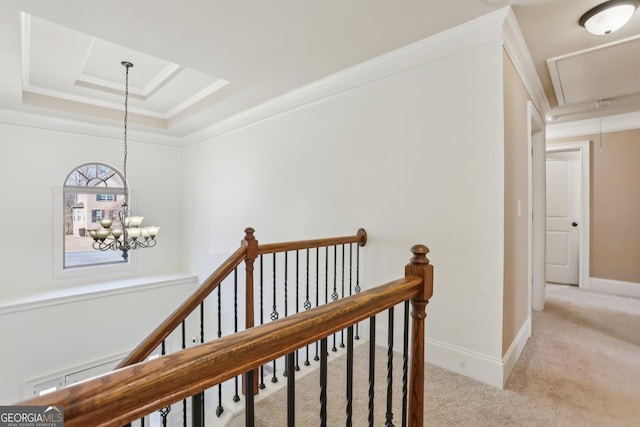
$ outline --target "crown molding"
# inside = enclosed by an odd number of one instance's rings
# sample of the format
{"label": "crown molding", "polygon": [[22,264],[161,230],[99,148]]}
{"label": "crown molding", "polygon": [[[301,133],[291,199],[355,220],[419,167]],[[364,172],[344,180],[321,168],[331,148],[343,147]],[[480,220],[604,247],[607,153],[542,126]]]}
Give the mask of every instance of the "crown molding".
{"label": "crown molding", "polygon": [[640,112],[633,112],[624,114],[608,116],[603,117],[556,124],[548,124],[546,127],[546,135],[547,139],[556,139],[573,137],[578,136],[590,135],[635,129],[640,129]]}
{"label": "crown molding", "polygon": [[503,23],[510,13],[510,8],[504,8],[499,10],[377,57],[335,73],[265,102],[186,136],[184,146],[194,145],[274,116],[366,84],[401,73],[426,64],[479,47],[494,44],[500,46],[503,42]]}
{"label": "crown molding", "polygon": [[535,106],[543,117],[550,111],[550,105],[539,77],[536,70],[534,63],[523,36],[519,25],[511,7],[506,7],[507,11],[503,26],[504,30],[504,47],[530,96]]}
{"label": "crown molding", "polygon": [[[26,112],[4,109],[0,109],[0,123],[4,124],[31,128],[42,129],[85,135],[120,140],[122,139],[122,128],[114,126],[94,124]],[[130,130],[128,133],[128,140],[138,142],[178,147],[182,146],[182,138],[164,134],[150,132]]]}

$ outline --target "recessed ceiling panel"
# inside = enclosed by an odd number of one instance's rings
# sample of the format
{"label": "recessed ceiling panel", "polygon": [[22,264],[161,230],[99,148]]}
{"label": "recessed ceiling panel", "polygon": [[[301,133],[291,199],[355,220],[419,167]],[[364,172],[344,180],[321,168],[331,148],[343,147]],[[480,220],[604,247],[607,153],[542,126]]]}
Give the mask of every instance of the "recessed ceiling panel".
{"label": "recessed ceiling panel", "polygon": [[125,60],[132,63],[134,67],[130,69],[129,84],[130,93],[134,93],[142,97],[147,97],[150,92],[156,89],[168,79],[178,66],[167,61],[145,54],[102,40],[93,38],[94,42],[86,57],[80,80],[97,84],[102,84],[106,87],[113,87],[124,92],[124,68],[120,63]]}
{"label": "recessed ceiling panel", "polygon": [[[42,95],[59,100],[122,110],[125,85],[125,67],[121,65],[121,60],[132,62],[135,66],[129,70],[129,109],[133,113],[166,120],[183,111],[227,84],[225,80],[140,52],[31,16],[26,15],[23,21],[23,36],[26,42],[23,60],[23,92]],[[38,98],[24,97],[25,101]]]}
{"label": "recessed ceiling panel", "polygon": [[616,98],[633,93],[640,93],[640,38],[633,38],[620,42],[602,46],[592,49],[561,57],[550,59],[548,63],[559,105],[587,102]]}

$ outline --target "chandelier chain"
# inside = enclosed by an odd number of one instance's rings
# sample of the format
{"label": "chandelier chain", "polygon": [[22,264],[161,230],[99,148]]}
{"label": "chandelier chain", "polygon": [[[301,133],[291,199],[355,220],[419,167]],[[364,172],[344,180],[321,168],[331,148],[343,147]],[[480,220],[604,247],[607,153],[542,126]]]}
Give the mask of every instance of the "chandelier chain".
{"label": "chandelier chain", "polygon": [[157,243],[156,238],[160,228],[155,226],[145,227],[141,225],[144,217],[138,216],[133,216],[128,206],[129,190],[127,172],[128,143],[127,139],[128,117],[129,73],[129,68],[134,66],[131,62],[123,61],[120,63],[126,68],[125,87],[124,132],[124,160],[123,164],[124,192],[124,200],[122,204],[122,208],[118,214],[120,228],[111,228],[115,218],[109,217],[102,217],[97,221],[101,224],[101,229],[93,229],[89,230],[90,236],[94,239],[93,246],[94,249],[103,251],[110,250],[120,250],[125,261],[128,259],[128,252],[133,249],[154,247]]}
{"label": "chandelier chain", "polygon": [[125,198],[124,203],[128,204],[129,192],[127,176],[127,165],[128,147],[127,138],[128,116],[128,106],[129,84],[129,72],[130,64],[124,64],[126,69],[125,86],[125,98],[124,121],[124,157],[123,166],[125,193]]}

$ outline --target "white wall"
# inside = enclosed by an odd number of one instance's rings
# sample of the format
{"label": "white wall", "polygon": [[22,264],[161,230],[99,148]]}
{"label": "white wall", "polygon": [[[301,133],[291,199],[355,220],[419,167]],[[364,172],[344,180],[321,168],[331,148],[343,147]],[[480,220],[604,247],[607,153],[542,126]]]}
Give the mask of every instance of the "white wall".
{"label": "white wall", "polygon": [[[181,157],[178,149],[129,141],[129,181],[137,197],[132,201],[136,212],[142,213],[150,223],[156,223],[162,227],[156,248],[138,251],[137,267],[132,270],[99,275],[95,271],[71,278],[54,278],[54,259],[53,188],[63,186],[67,174],[80,164],[95,161],[105,162],[120,169],[122,164],[122,141],[79,134],[0,124],[0,180],[2,184],[0,222],[0,333],[2,339],[0,358],[0,404],[10,404],[22,398],[22,383],[30,378],[69,368],[131,349],[193,289],[194,281],[161,288],[148,288],[143,292],[137,291],[116,296],[96,295],[89,298],[50,307],[47,302],[52,295],[84,293],[88,285],[95,284],[97,289],[126,279],[125,288],[137,282],[155,283],[158,277],[183,272],[181,191],[182,183]],[[26,301],[40,301],[38,308],[18,309]]]}
{"label": "white wall", "polygon": [[[501,364],[502,346],[504,235],[504,154],[502,60],[502,17],[490,18],[489,26],[476,22],[454,35],[438,35],[426,45],[427,54],[411,47],[405,56],[386,58],[364,70],[365,80],[358,82],[357,74],[347,70],[347,82],[338,82],[330,96],[307,103],[182,150],[130,141],[129,179],[138,196],[134,208],[162,228],[157,248],[139,252],[137,268],[132,272],[53,279],[52,193],[55,186],[61,186],[68,172],[81,163],[99,160],[120,167],[122,154],[119,140],[0,124],[0,172],[4,186],[0,216],[0,267],[3,272],[0,302],[95,283],[188,270],[204,279],[238,246],[246,226],[256,227],[256,237],[264,243],[355,233],[360,226],[368,229],[369,241],[363,252],[362,285],[372,286],[403,276],[411,245],[422,242],[432,248],[429,257],[436,268],[434,297],[428,308],[427,331],[428,361],[488,382],[502,385],[502,370],[490,370]],[[92,320],[74,327],[73,348],[87,347],[82,341],[84,333],[116,320],[114,327],[124,331],[132,318],[120,318],[141,300],[152,300],[159,308],[176,296],[155,294],[141,298],[111,297],[46,308],[37,316],[19,310],[21,318],[0,315],[0,328],[13,352],[0,352],[0,367],[20,366],[0,395],[11,403],[18,382],[65,367],[65,355],[56,349],[51,355],[54,364],[43,366],[32,356],[23,360],[19,356],[32,352],[46,322],[46,332],[67,330],[74,322]],[[108,348],[89,349],[68,365],[110,353]],[[118,334],[109,348],[119,351],[133,344]],[[19,348],[21,336],[31,340],[27,348]],[[100,334],[107,338],[115,328]]]}
{"label": "white wall", "polygon": [[[29,397],[27,389],[23,394],[24,384],[32,380],[45,378],[54,373],[72,373],[79,367],[89,367],[106,358],[123,357],[142,341],[198,284],[193,277],[181,276],[164,276],[161,280],[157,276],[152,280],[138,280],[134,287],[129,281],[113,282],[107,286],[85,287],[75,294],[62,292],[49,294],[49,298],[10,305],[0,305],[0,335],[3,344],[0,353],[0,404],[12,404]],[[178,350],[176,344],[181,337],[171,338],[171,351]]]}
{"label": "white wall", "polygon": [[94,161],[107,163],[122,170],[122,141],[63,132],[0,124],[0,181],[2,185],[2,208],[0,212],[0,267],[3,283],[0,292],[0,302],[48,291],[83,284],[183,271],[182,244],[182,212],[178,205],[182,183],[182,168],[178,149],[157,145],[129,142],[128,174],[131,187],[137,197],[132,202],[134,210],[145,216],[145,223],[161,225],[158,245],[153,249],[140,250],[134,254],[138,257],[137,270],[103,275],[92,273],[76,278],[54,279],[54,261],[53,188],[62,187],[68,174],[78,165]]}
{"label": "white wall", "polygon": [[369,239],[364,251],[364,283],[370,286],[403,276],[411,245],[422,242],[431,248],[430,258],[435,267],[435,292],[428,309],[427,338],[442,351],[426,355],[429,360],[471,376],[482,377],[467,366],[469,357],[500,364],[502,341],[503,204],[504,194],[502,48],[498,42],[461,51],[379,79],[214,138],[185,150],[185,248],[188,269],[203,278],[238,245],[246,225],[256,228],[256,237],[264,243],[355,233],[358,227],[366,228]]}

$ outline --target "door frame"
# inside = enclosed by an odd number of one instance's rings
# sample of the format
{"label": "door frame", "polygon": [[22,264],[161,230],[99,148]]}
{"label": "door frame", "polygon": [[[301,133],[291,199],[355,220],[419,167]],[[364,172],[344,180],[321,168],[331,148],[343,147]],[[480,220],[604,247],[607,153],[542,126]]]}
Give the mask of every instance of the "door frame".
{"label": "door frame", "polygon": [[528,261],[528,274],[527,307],[529,307],[529,318],[532,310],[544,310],[545,296],[546,231],[545,221],[546,211],[546,127],[542,116],[532,102],[528,101],[527,105],[528,117],[528,171],[528,248],[529,252]]}
{"label": "door frame", "polygon": [[580,161],[581,185],[581,201],[580,205],[581,217],[581,224],[578,228],[579,238],[579,259],[578,282],[579,288],[585,290],[589,289],[589,272],[590,250],[590,141],[581,141],[553,144],[547,144],[546,148],[546,152],[562,152],[575,151],[579,152]]}

